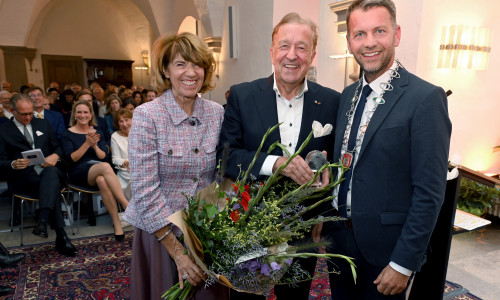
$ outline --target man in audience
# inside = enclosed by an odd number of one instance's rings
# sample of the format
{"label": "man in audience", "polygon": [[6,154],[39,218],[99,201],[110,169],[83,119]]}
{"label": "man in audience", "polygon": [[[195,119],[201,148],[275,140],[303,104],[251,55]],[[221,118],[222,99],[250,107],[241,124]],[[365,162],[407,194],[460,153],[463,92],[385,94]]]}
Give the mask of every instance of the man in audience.
{"label": "man in audience", "polygon": [[[318,37],[317,26],[312,21],[303,19],[296,13],[289,13],[275,27],[272,34],[272,44],[270,48],[271,60],[276,72],[269,77],[233,86],[229,96],[217,150],[219,160],[227,153],[225,177],[238,178],[241,169],[246,171],[260,145],[262,138],[268,129],[280,123],[279,129],[269,135],[249,175],[258,178],[271,175],[287,161],[287,157],[278,146],[268,155],[267,150],[274,142],[279,141],[286,147],[289,153],[294,153],[304,141],[312,130],[313,120],[324,126],[328,124],[334,128],[338,107],[340,93],[306,80],[306,74],[315,56]],[[296,156],[287,167],[282,170],[280,174],[302,185],[312,180],[314,173],[301,156]],[[311,280],[298,283],[295,287],[287,286],[276,286],[275,291],[278,299],[308,299]],[[332,157],[334,140],[330,132],[321,137],[312,138],[306,148],[301,153],[304,157],[312,150],[326,151],[328,158]],[[316,258],[299,260],[301,267],[312,275],[316,265]],[[235,293],[231,291],[232,299],[265,299],[261,296]],[[320,226],[311,232],[314,240],[319,239]],[[328,172],[324,172],[322,180],[325,185],[328,180]]]}
{"label": "man in audience", "polygon": [[146,96],[146,102],[152,101],[153,100],[157,97],[156,91],[154,90],[148,90]]}
{"label": "man in audience", "polygon": [[[50,221],[51,228],[56,231],[56,248],[62,255],[73,256],[78,252],[65,233],[63,216],[61,212],[60,192],[66,177],[57,165],[63,154],[58,140],[48,120],[34,118],[34,104],[32,99],[24,94],[16,94],[11,99],[11,111],[14,115],[13,119],[2,125],[0,129],[0,171],[8,176],[8,186],[11,193],[27,194],[39,199],[39,206],[37,222],[32,234],[48,238],[47,225]],[[23,159],[22,152],[40,148],[45,158],[45,163],[37,165],[30,165],[30,159]]]}
{"label": "man in audience", "polygon": [[82,90],[82,89],[81,85],[77,84],[78,83],[74,83],[70,85],[72,86],[71,87],[70,89],[76,94]]}
{"label": "man in audience", "polygon": [[10,99],[12,96],[10,92],[5,90],[1,90],[3,91],[0,91],[0,99],[1,103],[3,106],[4,110],[4,114],[7,119],[11,119],[13,116],[13,115],[10,111]]}
{"label": "man in audience", "polygon": [[51,88],[55,88],[58,92],[59,90],[59,84],[56,82],[52,82],[49,84],[49,88],[48,86],[47,90]]}
{"label": "man in audience", "polygon": [[2,81],[0,84],[0,90],[5,91],[3,90],[10,92],[12,92],[12,85],[11,83],[6,81]]}
{"label": "man in audience", "polygon": [[[106,112],[106,102],[104,98],[104,91],[99,85],[92,90],[92,94],[95,100],[95,102],[94,104],[97,104],[98,110],[98,115],[103,118]],[[94,105],[95,108],[96,105]]]}
{"label": "man in audience", "polygon": [[62,133],[65,129],[64,120],[62,114],[57,112],[48,110],[49,109],[44,109],[44,105],[45,97],[41,88],[37,87],[32,87],[28,89],[28,94],[32,99],[34,103],[35,111],[35,118],[43,119],[47,119],[50,123],[52,127],[55,132],[58,139],[60,139]]}
{"label": "man in audience", "polygon": [[[98,115],[95,110],[95,106],[93,106],[95,119],[97,120],[98,126],[103,133],[104,134],[104,138],[107,144],[110,145],[111,137],[110,133],[109,133],[107,124],[104,118],[103,118],[99,116]],[[84,100],[90,103],[91,104],[93,104],[92,94],[86,91],[82,91],[77,94],[76,95],[76,101]]]}

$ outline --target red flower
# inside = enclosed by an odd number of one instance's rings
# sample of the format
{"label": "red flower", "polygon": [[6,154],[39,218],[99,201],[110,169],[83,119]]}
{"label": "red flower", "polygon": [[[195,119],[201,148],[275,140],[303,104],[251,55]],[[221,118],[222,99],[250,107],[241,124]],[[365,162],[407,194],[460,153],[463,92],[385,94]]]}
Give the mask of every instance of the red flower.
{"label": "red flower", "polygon": [[238,193],[239,185],[232,184],[233,188],[235,193]]}
{"label": "red flower", "polygon": [[248,185],[245,185],[245,191],[249,193],[250,193],[250,185],[246,184]]}
{"label": "red flower", "polygon": [[248,204],[251,199],[251,198],[248,192],[247,193],[246,191],[242,193],[242,200],[238,202],[242,205],[242,206],[245,212],[248,208]]}
{"label": "red flower", "polygon": [[234,223],[238,222],[240,215],[239,211],[236,210],[234,211],[230,214],[230,217]]}

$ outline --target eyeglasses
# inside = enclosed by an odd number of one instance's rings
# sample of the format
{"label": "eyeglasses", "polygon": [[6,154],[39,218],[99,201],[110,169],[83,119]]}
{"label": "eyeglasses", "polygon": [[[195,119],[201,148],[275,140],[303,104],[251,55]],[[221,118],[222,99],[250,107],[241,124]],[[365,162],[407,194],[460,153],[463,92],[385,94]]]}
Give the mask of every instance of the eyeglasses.
{"label": "eyeglasses", "polygon": [[34,114],[34,112],[28,113],[20,113],[16,111],[14,111],[16,114],[22,117],[32,117]]}
{"label": "eyeglasses", "polygon": [[44,95],[41,93],[32,93],[28,95],[32,98],[41,97]]}

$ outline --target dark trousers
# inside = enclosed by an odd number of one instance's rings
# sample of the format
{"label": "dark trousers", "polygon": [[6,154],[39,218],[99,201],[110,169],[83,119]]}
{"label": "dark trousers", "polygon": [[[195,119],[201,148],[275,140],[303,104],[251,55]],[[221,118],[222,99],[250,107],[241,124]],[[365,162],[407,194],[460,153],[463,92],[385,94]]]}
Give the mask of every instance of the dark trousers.
{"label": "dark trousers", "polygon": [[328,248],[328,252],[332,253],[345,255],[354,258],[354,262],[356,266],[357,280],[355,284],[349,263],[342,259],[333,258],[328,264],[329,272],[335,271],[340,274],[330,273],[329,277],[332,294],[332,299],[361,300],[365,299],[374,300],[405,300],[406,289],[402,294],[391,296],[385,296],[377,291],[377,286],[373,283],[386,266],[376,266],[372,265],[365,260],[361,254],[358,248],[354,237],[353,230],[345,226],[345,222],[341,221],[339,222],[331,222],[325,223],[322,233],[331,243]]}
{"label": "dark trousers", "polygon": [[63,172],[58,167],[48,167],[43,170],[40,175],[34,171],[33,167],[26,168],[28,169],[18,171],[12,180],[8,181],[9,190],[14,194],[25,194],[39,199],[39,204],[40,212],[47,208],[49,211],[49,220],[44,221],[48,221],[53,229],[64,228],[64,223],[63,216],[61,211],[60,194],[62,188],[62,184],[66,178]]}

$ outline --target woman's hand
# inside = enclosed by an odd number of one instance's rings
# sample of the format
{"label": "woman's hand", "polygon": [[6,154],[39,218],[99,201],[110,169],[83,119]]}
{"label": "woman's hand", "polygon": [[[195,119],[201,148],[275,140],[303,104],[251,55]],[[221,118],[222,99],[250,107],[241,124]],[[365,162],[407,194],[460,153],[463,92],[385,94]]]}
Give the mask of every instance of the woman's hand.
{"label": "woman's hand", "polygon": [[177,253],[173,258],[176,264],[178,272],[180,287],[182,290],[184,287],[184,283],[183,276],[187,274],[186,280],[194,286],[195,286],[202,281],[204,277],[204,273],[202,269],[198,266],[188,254],[184,254],[184,248],[178,248],[176,252]]}
{"label": "woman's hand", "polygon": [[96,147],[98,142],[100,139],[100,135],[98,134],[94,131],[95,132],[90,132],[86,134],[86,139],[85,144],[86,142],[89,147]]}
{"label": "woman's hand", "polygon": [[179,279],[179,284],[181,289],[185,288],[184,287],[184,283],[183,276],[191,285],[195,286],[202,281],[205,277],[203,270],[201,269],[185,251],[183,246],[172,232],[171,225],[168,225],[155,232],[156,238],[160,241],[174,261],[177,267]]}
{"label": "woman's hand", "polygon": [[129,162],[128,160],[125,160],[120,167],[123,168],[128,169],[126,170],[130,171]]}

